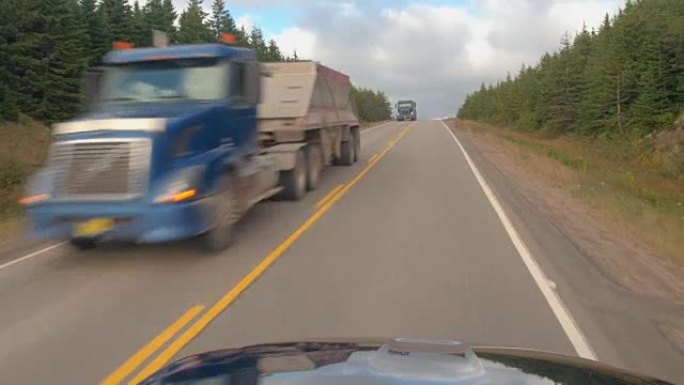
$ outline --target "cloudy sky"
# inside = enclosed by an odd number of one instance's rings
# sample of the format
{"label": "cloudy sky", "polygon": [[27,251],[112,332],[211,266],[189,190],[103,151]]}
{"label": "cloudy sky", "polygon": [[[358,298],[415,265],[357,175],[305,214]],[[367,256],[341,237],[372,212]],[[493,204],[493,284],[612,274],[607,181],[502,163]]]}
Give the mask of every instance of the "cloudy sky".
{"label": "cloudy sky", "polygon": [[[296,50],[300,58],[312,59],[349,74],[356,85],[384,90],[394,100],[407,98],[417,100],[421,117],[426,118],[454,115],[467,94],[479,88],[480,84],[505,78],[507,71],[516,74],[522,63],[535,64],[543,52],[557,49],[562,34],[566,31],[573,33],[586,24],[589,28],[599,25],[605,13],[614,14],[624,0],[344,0],[228,0],[229,9],[240,25],[261,27],[268,38],[274,38],[286,55]],[[175,0],[180,9],[185,6],[186,0]],[[205,7],[209,7],[211,0],[204,0]]]}

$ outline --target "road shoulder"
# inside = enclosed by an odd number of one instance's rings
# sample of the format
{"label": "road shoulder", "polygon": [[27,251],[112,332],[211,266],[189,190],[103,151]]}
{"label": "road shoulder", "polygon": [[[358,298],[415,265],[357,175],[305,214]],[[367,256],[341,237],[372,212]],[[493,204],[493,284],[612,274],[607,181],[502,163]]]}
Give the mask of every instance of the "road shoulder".
{"label": "road shoulder", "polygon": [[[683,305],[670,299],[637,293],[620,284],[604,271],[597,262],[585,254],[559,223],[562,218],[555,218],[544,211],[538,189],[529,191],[516,174],[509,173],[516,166],[513,160],[507,159],[503,149],[484,145],[452,122],[448,122],[501,201],[514,224],[530,247],[542,268],[553,284],[597,352],[599,360],[634,370],[638,370],[678,382],[684,381],[684,371],[677,366],[684,358],[675,340],[666,338],[664,329],[681,329],[684,312]],[[643,351],[652,351],[652,357],[666,357],[658,362],[643,360]],[[503,163],[508,167],[499,167]]]}

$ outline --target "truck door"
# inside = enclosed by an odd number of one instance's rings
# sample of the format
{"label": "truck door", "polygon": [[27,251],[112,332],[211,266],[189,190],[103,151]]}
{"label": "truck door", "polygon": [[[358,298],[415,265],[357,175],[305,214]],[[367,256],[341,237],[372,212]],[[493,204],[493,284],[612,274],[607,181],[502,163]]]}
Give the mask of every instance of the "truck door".
{"label": "truck door", "polygon": [[252,99],[249,75],[249,70],[250,62],[236,61],[231,63],[231,83],[230,96],[232,103],[231,107],[232,113],[230,124],[231,131],[234,132],[234,139],[237,146],[250,150],[254,148],[256,144],[257,134],[257,127],[256,104]]}

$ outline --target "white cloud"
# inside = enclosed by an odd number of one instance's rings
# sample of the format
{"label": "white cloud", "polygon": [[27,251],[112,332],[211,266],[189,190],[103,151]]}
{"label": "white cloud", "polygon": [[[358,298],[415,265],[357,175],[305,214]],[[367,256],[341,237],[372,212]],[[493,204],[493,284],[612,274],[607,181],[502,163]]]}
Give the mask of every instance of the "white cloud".
{"label": "white cloud", "polygon": [[535,64],[544,52],[557,50],[562,33],[578,31],[584,21],[589,27],[599,25],[605,12],[614,13],[623,0],[484,0],[476,13],[457,6],[414,4],[381,8],[357,1],[309,3],[297,26],[282,34],[275,40],[283,47],[291,41],[305,41],[312,46],[312,58],[348,74],[357,85],[381,89],[387,92],[393,99],[412,98],[417,100],[423,117],[442,116],[455,113],[467,94],[479,88],[481,82],[490,82],[505,78],[507,71],[515,75],[522,63]]}
{"label": "white cloud", "polygon": [[255,25],[254,17],[250,14],[245,14],[238,17],[235,21],[235,22],[238,28],[244,28],[248,32],[252,30],[252,29]]}
{"label": "white cloud", "polygon": [[310,32],[297,27],[293,27],[284,30],[281,33],[270,36],[272,38],[276,41],[282,53],[286,56],[292,56],[295,51],[300,59],[309,59],[314,57],[314,49],[316,42],[316,36]]}
{"label": "white cloud", "polygon": [[[261,7],[275,5],[296,7],[298,17],[294,24],[277,33],[268,30],[269,25],[263,25],[266,37],[275,39],[284,54],[289,55],[296,49],[300,57],[314,59],[348,74],[357,85],[385,90],[393,99],[412,98],[417,100],[423,117],[442,116],[455,113],[467,94],[479,88],[480,83],[503,79],[507,73],[516,74],[522,63],[535,64],[544,52],[556,50],[559,46],[561,35],[566,31],[573,33],[582,27],[583,21],[589,28],[599,25],[605,13],[615,13],[624,0],[471,0],[467,6],[422,4],[417,0],[341,0],[233,0],[228,5],[250,8],[250,13],[238,17],[237,24],[249,30],[255,25],[255,19]],[[175,4],[185,6],[185,0],[179,0]],[[205,0],[205,7],[211,2]]]}

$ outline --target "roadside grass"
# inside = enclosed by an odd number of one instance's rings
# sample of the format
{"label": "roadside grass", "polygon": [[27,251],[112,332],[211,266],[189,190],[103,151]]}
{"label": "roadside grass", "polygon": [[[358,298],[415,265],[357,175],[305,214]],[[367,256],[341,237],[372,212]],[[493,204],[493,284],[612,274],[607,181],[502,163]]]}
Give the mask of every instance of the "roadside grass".
{"label": "roadside grass", "polygon": [[48,127],[29,119],[23,119],[17,123],[0,123],[0,177],[0,238],[7,238],[16,233],[23,218],[22,211],[18,203],[23,191],[24,182],[26,178],[41,165],[45,158],[50,140],[50,133]]}
{"label": "roadside grass", "polygon": [[550,137],[534,133],[510,130],[475,122],[459,121],[461,125],[474,132],[494,134],[517,149],[553,160],[545,165],[528,162],[527,166],[555,183],[569,189],[573,195],[584,200],[611,226],[627,232],[630,236],[644,244],[658,256],[684,267],[684,171],[680,165],[655,151],[644,142],[598,139],[594,140],[573,136]]}

